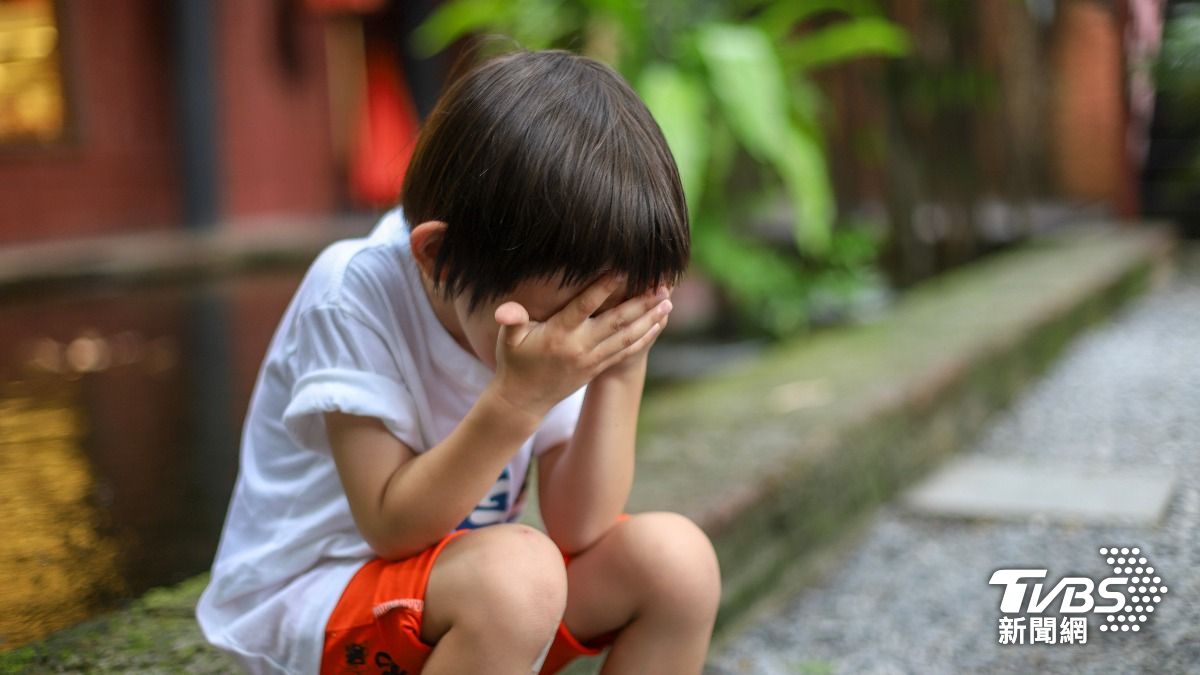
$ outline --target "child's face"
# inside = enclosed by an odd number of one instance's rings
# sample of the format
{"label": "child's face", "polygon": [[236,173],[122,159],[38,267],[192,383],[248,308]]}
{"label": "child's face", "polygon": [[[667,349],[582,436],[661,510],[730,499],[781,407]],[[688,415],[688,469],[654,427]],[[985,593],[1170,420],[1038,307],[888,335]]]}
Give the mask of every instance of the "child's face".
{"label": "child's face", "polygon": [[[508,296],[479,306],[474,313],[468,313],[468,298],[465,293],[454,299],[453,305],[465,338],[478,358],[491,370],[496,370],[495,348],[500,328],[494,317],[496,308],[508,301],[518,302],[526,309],[532,321],[544,322],[559,311],[588,286],[590,282],[559,288],[558,279],[548,280],[528,280],[522,283]],[[600,314],[628,299],[627,289],[623,283],[603,304],[595,314]]]}

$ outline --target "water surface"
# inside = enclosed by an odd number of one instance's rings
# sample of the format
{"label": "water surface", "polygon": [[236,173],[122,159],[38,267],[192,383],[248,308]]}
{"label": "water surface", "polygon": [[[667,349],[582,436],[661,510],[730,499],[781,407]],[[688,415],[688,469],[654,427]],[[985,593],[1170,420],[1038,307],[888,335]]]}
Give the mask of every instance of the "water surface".
{"label": "water surface", "polygon": [[196,284],[141,288],[95,287],[70,294],[0,303],[0,580],[0,650],[15,647],[123,603],[152,587],[176,582],[209,568],[236,473],[239,437],[250,394],[267,345],[302,275],[296,271]]}

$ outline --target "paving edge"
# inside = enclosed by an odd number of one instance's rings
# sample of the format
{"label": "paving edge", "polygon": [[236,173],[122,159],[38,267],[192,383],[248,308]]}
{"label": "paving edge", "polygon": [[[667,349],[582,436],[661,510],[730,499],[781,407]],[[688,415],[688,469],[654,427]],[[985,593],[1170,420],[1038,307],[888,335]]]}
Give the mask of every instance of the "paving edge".
{"label": "paving edge", "polygon": [[[1149,227],[1134,234],[1118,232],[1110,236],[1126,239],[1110,267],[1049,305],[964,355],[955,355],[924,369],[884,395],[861,401],[856,412],[806,438],[804,451],[774,464],[765,478],[752,485],[733,485],[714,509],[683,508],[711,535],[721,558],[724,590],[717,634],[742,622],[755,605],[830,567],[830,552],[843,548],[871,510],[971,439],[994,411],[1003,408],[1057,356],[1071,339],[1161,278],[1170,265],[1175,236],[1165,227]],[[125,610],[92,620],[35,644],[0,654],[0,673],[23,672],[32,667],[44,672],[226,672],[230,662],[202,642],[190,611],[206,577],[202,575],[173,588],[155,590]],[[643,417],[639,442],[672,435],[670,415],[651,412]],[[651,507],[671,499],[647,489],[648,472],[639,464],[639,485],[632,500],[633,507]],[[728,377],[738,383],[723,394],[739,398],[754,390],[754,374]],[[1011,274],[1020,274],[1020,256],[1013,255]],[[703,384],[693,395],[705,395],[713,389]],[[588,672],[595,664],[584,664],[570,672]],[[955,272],[942,281],[953,286]],[[704,434],[703,427],[687,432]]]}

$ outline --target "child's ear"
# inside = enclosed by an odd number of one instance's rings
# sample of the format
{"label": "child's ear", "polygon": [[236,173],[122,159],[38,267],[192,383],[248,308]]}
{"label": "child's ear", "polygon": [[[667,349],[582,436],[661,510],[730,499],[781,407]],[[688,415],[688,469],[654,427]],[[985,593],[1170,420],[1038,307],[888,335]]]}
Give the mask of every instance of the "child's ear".
{"label": "child's ear", "polygon": [[434,262],[442,244],[447,224],[441,221],[426,221],[413,228],[410,233],[410,247],[414,258],[426,276],[432,279],[433,275]]}

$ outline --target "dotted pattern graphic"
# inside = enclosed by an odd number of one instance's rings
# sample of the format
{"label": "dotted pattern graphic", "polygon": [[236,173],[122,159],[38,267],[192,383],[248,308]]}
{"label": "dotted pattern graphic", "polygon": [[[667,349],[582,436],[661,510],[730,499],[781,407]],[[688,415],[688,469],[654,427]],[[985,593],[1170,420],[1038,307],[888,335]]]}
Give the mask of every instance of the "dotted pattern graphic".
{"label": "dotted pattern graphic", "polygon": [[1127,588],[1126,603],[1122,610],[1108,615],[1105,623],[1101,623],[1099,629],[1103,632],[1137,632],[1148,619],[1169,589],[1162,581],[1161,577],[1155,574],[1155,569],[1138,547],[1099,547],[1099,554],[1112,569],[1115,575],[1123,575],[1127,577],[1130,584]]}

